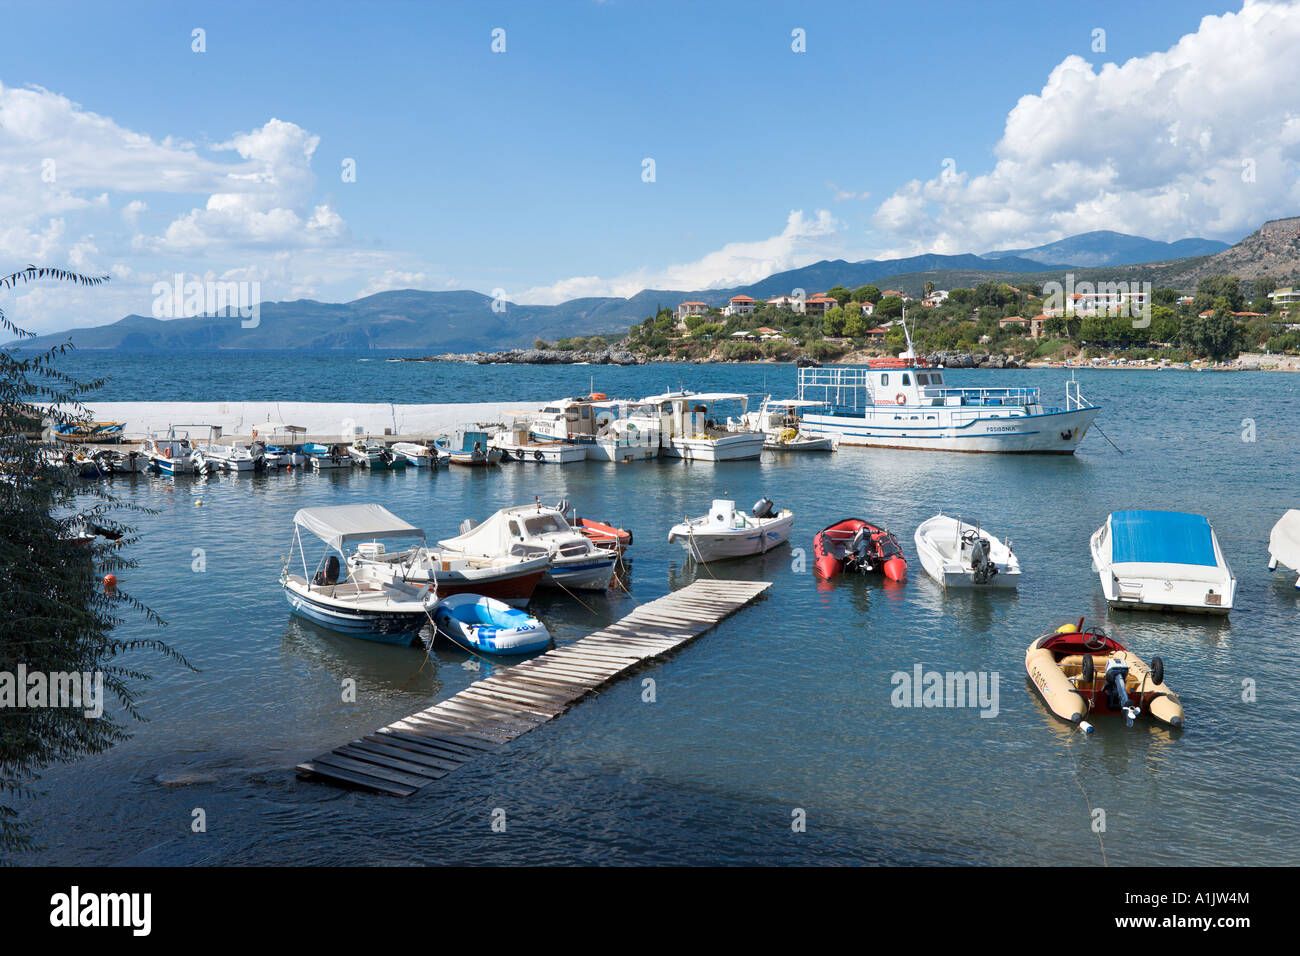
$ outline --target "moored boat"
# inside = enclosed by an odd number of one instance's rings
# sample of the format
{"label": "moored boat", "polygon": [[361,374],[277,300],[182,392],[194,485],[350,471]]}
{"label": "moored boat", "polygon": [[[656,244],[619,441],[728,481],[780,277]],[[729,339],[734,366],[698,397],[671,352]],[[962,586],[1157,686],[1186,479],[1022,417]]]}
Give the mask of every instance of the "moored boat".
{"label": "moored boat", "polygon": [[[1270,559],[1268,565],[1270,571],[1275,570],[1280,564],[1300,575],[1300,510],[1290,508],[1271,530],[1269,544]],[[1294,587],[1300,590],[1300,576]]]}
{"label": "moored boat", "polygon": [[458,435],[459,445],[448,442],[439,444],[440,449],[447,451],[450,464],[466,467],[487,467],[499,465],[503,456],[502,449],[490,447],[488,432],[475,430],[462,430]]}
{"label": "moored boat", "polygon": [[177,434],[175,427],[171,427],[164,438],[152,434],[143,441],[141,451],[155,470],[170,476],[193,473],[194,467],[191,459],[194,450],[187,433]]}
{"label": "moored boat", "polygon": [[809,434],[802,429],[800,409],[820,406],[817,402],[792,399],[786,400],[772,400],[766,397],[759,409],[745,413],[738,419],[729,419],[727,427],[732,431],[759,431],[765,433],[764,450],[784,452],[789,451],[828,452],[837,450],[837,440],[833,436]]}
{"label": "moored boat", "polygon": [[[350,544],[381,539],[401,540],[424,539],[424,533],[376,504],[360,504],[300,509],[295,515],[294,543],[302,560],[303,575],[291,574],[287,568],[293,552],[287,557],[280,581],[292,612],[327,628],[380,642],[410,645],[420,643],[419,630],[430,621],[427,608],[434,596],[430,589],[399,581],[365,577],[343,580],[341,560],[346,556],[345,548]],[[309,571],[301,538],[303,530],[318,537],[327,547],[314,572]]]}
{"label": "moored boat", "polygon": [[505,429],[488,439],[489,450],[499,450],[503,461],[535,462],[541,464],[567,464],[587,460],[587,445],[583,443],[569,442],[557,440],[543,440],[532,437],[528,425],[524,424]]}
{"label": "moored boat", "polygon": [[749,397],[742,393],[698,393],[679,391],[648,397],[639,404],[654,410],[638,411],[627,419],[635,424],[651,416],[658,427],[660,438],[660,454],[665,457],[716,462],[759,459],[767,436],[763,432],[745,430],[729,431],[712,417],[711,407],[720,403],[739,402],[743,413]]}
{"label": "moored boat", "polygon": [[573,590],[604,590],[609,586],[619,557],[618,551],[598,547],[584,535],[572,529],[559,510],[538,504],[502,509],[478,525],[466,520],[459,536],[439,541],[440,548],[458,553],[487,556],[546,556],[550,563],[541,584]]}
{"label": "moored boat", "polygon": [[690,557],[699,563],[762,554],[788,541],[795,515],[788,509],[776,510],[770,499],[764,497],[756,503],[750,513],[738,512],[732,499],[714,499],[707,515],[696,518],[689,518],[671,528],[668,538],[670,543],[678,541]]}
{"label": "moored boat", "polygon": [[308,443],[303,446],[302,450],[308,465],[318,470],[324,470],[353,467],[355,463],[349,452],[347,445],[342,443],[327,444],[317,443]]}
{"label": "moored boat", "polygon": [[1185,715],[1180,699],[1164,682],[1164,665],[1161,658],[1153,656],[1150,666],[1102,630],[1080,619],[1077,623],[1065,623],[1032,642],[1026,652],[1025,665],[1029,678],[1051,712],[1062,720],[1077,724],[1085,731],[1093,730],[1084,718],[1094,714],[1121,714],[1129,726],[1142,714],[1173,727],[1184,727]]}
{"label": "moored boat", "polygon": [[1099,575],[1105,598],[1111,608],[1227,615],[1235,603],[1236,579],[1222,552],[1211,525],[1203,515],[1160,511],[1124,511],[1112,513],[1090,539],[1093,568]]}
{"label": "moored boat", "polygon": [[545,650],[551,642],[549,631],[539,619],[500,601],[473,593],[465,593],[445,598],[435,605],[432,614],[437,632],[460,646],[491,654],[524,654]]}
{"label": "moored boat", "polygon": [[1003,541],[983,529],[978,522],[971,524],[960,518],[939,514],[922,523],[916,530],[914,537],[918,558],[927,574],[943,587],[1017,588],[1021,573],[1019,561],[1008,541]]}
{"label": "moored boat", "polygon": [[831,579],[843,573],[880,573],[889,580],[902,581],[906,578],[907,564],[895,535],[885,529],[858,518],[849,518],[831,525],[819,532],[814,541],[814,571],[820,578]]}
{"label": "moored boat", "polygon": [[405,458],[408,463],[418,468],[428,468],[437,466],[440,457],[436,449],[430,446],[413,442],[396,442],[391,447],[392,452]]}

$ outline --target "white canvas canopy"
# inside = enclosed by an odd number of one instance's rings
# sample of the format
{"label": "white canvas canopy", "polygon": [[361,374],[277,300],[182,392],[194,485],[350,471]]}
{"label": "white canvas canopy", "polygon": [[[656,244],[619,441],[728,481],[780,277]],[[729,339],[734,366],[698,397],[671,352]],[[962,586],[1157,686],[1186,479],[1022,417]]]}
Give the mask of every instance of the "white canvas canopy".
{"label": "white canvas canopy", "polygon": [[1286,512],[1273,528],[1270,535],[1269,550],[1272,558],[1291,569],[1300,572],[1300,510],[1292,509]]}
{"label": "white canvas canopy", "polygon": [[704,403],[726,401],[748,401],[750,395],[743,393],[691,393],[672,392],[648,397],[641,401],[646,404],[657,403],[668,401],[700,402]]}
{"label": "white canvas canopy", "polygon": [[361,504],[300,509],[294,517],[295,525],[310,532],[341,553],[346,543],[379,538],[424,538],[424,532],[401,519],[378,504]]}
{"label": "white canvas canopy", "polygon": [[438,541],[441,547],[458,553],[493,556],[511,553],[513,548],[522,539],[512,534],[509,526],[512,519],[521,522],[530,534],[561,530],[564,520],[555,509],[544,506],[525,505],[500,510],[466,533],[456,537]]}

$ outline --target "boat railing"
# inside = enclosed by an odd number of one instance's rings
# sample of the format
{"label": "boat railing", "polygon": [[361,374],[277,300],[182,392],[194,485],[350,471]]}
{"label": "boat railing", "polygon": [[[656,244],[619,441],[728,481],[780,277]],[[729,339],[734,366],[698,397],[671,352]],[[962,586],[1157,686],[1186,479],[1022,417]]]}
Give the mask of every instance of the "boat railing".
{"label": "boat railing", "polygon": [[997,388],[923,388],[922,392],[925,397],[943,399],[946,405],[949,398],[958,398],[961,405],[984,406],[1022,406],[1039,404],[1040,390],[1035,387]]}
{"label": "boat railing", "polygon": [[874,393],[869,369],[851,366],[799,368],[798,385],[798,400],[803,401],[814,401],[840,409],[861,410],[874,405]]}
{"label": "boat railing", "polygon": [[1081,395],[1080,383],[1076,381],[1072,375],[1071,379],[1066,383],[1066,409],[1070,411],[1087,408],[1097,407]]}

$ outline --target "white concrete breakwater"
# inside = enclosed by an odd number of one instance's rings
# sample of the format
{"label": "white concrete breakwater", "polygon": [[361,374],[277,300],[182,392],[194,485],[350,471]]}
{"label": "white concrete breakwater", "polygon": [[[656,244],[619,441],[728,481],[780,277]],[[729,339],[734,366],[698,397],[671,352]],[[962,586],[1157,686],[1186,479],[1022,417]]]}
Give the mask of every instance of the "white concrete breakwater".
{"label": "white concrete breakwater", "polygon": [[543,406],[526,402],[437,404],[268,402],[106,402],[90,404],[92,416],[98,420],[123,422],[128,437],[143,437],[151,432],[162,431],[173,425],[219,425],[224,435],[249,435],[260,423],[272,422],[304,427],[311,435],[351,437],[359,435],[408,435],[448,433],[466,424],[504,421],[536,412]]}

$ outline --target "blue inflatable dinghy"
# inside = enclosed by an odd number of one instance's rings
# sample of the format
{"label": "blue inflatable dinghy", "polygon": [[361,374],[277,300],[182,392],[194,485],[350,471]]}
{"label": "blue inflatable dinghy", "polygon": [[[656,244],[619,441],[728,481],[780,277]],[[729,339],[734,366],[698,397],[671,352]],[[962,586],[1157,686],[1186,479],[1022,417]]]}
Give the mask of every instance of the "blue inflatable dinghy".
{"label": "blue inflatable dinghy", "polygon": [[462,646],[486,653],[503,654],[521,654],[544,650],[550,643],[551,638],[545,625],[536,618],[499,600],[471,593],[463,593],[447,597],[436,605],[433,611],[433,618],[438,631]]}

